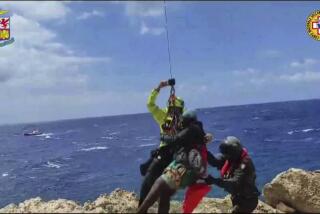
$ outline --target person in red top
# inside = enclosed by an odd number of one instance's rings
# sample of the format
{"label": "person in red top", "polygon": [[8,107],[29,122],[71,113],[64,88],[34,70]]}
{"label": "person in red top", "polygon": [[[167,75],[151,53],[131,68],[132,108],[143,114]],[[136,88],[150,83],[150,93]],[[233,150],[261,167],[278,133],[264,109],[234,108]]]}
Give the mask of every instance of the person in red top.
{"label": "person in red top", "polygon": [[215,157],[208,151],[208,163],[212,166],[216,167],[220,170],[221,178],[215,178],[210,175],[204,179],[208,185],[214,184],[225,189],[225,190],[231,194],[231,198],[233,207],[232,209],[232,213],[251,213],[256,207],[258,203],[258,197],[260,193],[257,188],[255,182],[256,177],[255,168],[253,163],[246,149],[240,143],[240,141],[237,137],[229,136],[223,140],[219,147],[219,149],[222,154],[219,159]]}

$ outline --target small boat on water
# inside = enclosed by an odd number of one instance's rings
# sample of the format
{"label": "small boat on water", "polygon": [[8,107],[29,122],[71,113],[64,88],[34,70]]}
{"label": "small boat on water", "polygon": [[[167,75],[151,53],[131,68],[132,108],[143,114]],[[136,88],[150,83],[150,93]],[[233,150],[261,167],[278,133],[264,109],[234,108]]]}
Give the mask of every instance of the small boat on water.
{"label": "small boat on water", "polygon": [[35,136],[40,135],[43,133],[38,130],[34,130],[31,132],[24,133],[24,136]]}

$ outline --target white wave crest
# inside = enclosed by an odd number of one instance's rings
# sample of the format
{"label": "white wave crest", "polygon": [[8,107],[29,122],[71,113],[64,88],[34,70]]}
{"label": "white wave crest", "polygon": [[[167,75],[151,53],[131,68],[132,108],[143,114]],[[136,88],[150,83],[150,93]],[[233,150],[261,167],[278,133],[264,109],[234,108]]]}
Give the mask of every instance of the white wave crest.
{"label": "white wave crest", "polygon": [[100,138],[109,140],[116,139],[114,137],[110,136],[104,136]]}
{"label": "white wave crest", "polygon": [[307,128],[309,129],[298,130],[294,130],[287,132],[290,136],[291,135],[295,133],[300,133],[301,132],[306,133],[314,131],[320,131],[320,128],[315,129],[313,128]]}
{"label": "white wave crest", "polygon": [[155,137],[157,136],[151,136],[147,137],[136,137],[136,140],[147,141],[151,141],[157,138]]}
{"label": "white wave crest", "polygon": [[304,133],[309,132],[315,130],[313,129],[305,129],[301,131],[304,132],[306,132]]}
{"label": "white wave crest", "polygon": [[35,135],[38,137],[44,137],[46,139],[50,139],[51,137],[52,135],[53,137],[53,133],[43,133],[39,135]]}
{"label": "white wave crest", "polygon": [[104,150],[108,149],[108,147],[99,146],[97,147],[84,148],[79,151],[87,151],[100,150]]}
{"label": "white wave crest", "polygon": [[2,176],[5,177],[9,175],[8,173],[3,173]]}
{"label": "white wave crest", "polygon": [[53,163],[49,161],[48,161],[45,166],[49,168],[55,168],[59,169],[61,166],[55,163]]}
{"label": "white wave crest", "polygon": [[110,136],[119,135],[120,133],[120,131],[116,131],[118,132],[113,132],[109,133]]}
{"label": "white wave crest", "polygon": [[137,147],[147,147],[157,145],[156,143],[152,143],[150,144],[142,144]]}

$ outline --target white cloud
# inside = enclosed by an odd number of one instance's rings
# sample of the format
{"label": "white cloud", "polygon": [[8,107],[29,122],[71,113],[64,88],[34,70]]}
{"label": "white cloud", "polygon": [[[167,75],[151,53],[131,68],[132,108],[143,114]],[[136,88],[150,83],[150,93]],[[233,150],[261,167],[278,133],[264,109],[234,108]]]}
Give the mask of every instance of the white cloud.
{"label": "white cloud", "polygon": [[[7,100],[1,105],[0,118],[0,123],[11,122],[20,122],[63,118],[67,118],[74,115],[79,117],[86,116],[86,105],[81,98],[85,93],[89,98],[91,94],[95,94],[89,89],[91,70],[92,66],[101,63],[105,64],[110,62],[111,58],[107,57],[101,57],[79,56],[75,54],[77,51],[71,49],[65,44],[56,41],[57,33],[46,27],[45,27],[40,18],[42,13],[38,12],[34,17],[19,6],[19,10],[14,10],[11,20],[12,32],[15,42],[7,46],[0,48],[0,100]],[[77,106],[81,104],[81,110],[74,110]],[[16,2],[17,5],[25,5],[24,2]],[[57,19],[53,15],[49,19]],[[61,3],[51,4],[55,6]],[[94,96],[98,99],[101,96]],[[69,11],[64,8],[63,11]],[[73,111],[78,112],[75,115]],[[47,2],[49,6],[51,2]]]}
{"label": "white cloud", "polygon": [[240,76],[247,75],[245,76],[250,75],[255,75],[259,73],[259,71],[253,68],[249,68],[241,70],[236,70],[232,71],[233,74],[237,76]]}
{"label": "white cloud", "polygon": [[147,34],[157,35],[155,36],[160,35],[165,32],[165,29],[162,27],[149,27],[144,23],[146,22],[142,22],[140,30],[140,34],[142,35]]}
{"label": "white cloud", "polygon": [[288,74],[282,75],[279,77],[281,80],[298,83],[299,82],[320,82],[320,72],[304,71],[306,72],[301,72],[292,74]]}
{"label": "white cloud", "polygon": [[103,17],[105,14],[103,12],[95,10],[94,10],[90,12],[84,12],[76,18],[79,20],[85,20],[89,18],[96,17]]}
{"label": "white cloud", "polygon": [[163,3],[155,2],[126,2],[125,5],[125,14],[128,16],[148,17],[162,17],[164,13],[163,8]]}
{"label": "white cloud", "polygon": [[[62,94],[55,94],[49,95],[45,93],[36,96],[32,96],[26,91],[22,91],[19,93],[13,93],[7,89],[7,93],[0,93],[0,100],[7,100],[1,104],[0,119],[1,117],[0,123],[12,123],[29,121],[28,122],[55,120],[70,118],[78,118],[111,115],[128,113],[127,110],[129,104],[130,106],[131,113],[140,113],[145,111],[145,104],[147,97],[142,94],[144,93],[132,92],[114,92],[108,91],[104,92],[84,91],[80,93],[70,95],[66,93]],[[117,108],[112,108],[112,106],[117,106]],[[124,101],[123,97],[127,97]],[[11,111],[4,111],[7,109]]]}
{"label": "white cloud", "polygon": [[21,1],[19,2],[5,1],[6,2],[1,2],[1,7],[9,10],[13,13],[17,13],[27,18],[28,18],[39,21],[52,20],[56,20],[63,19],[67,14],[71,10],[66,6],[66,2],[54,1],[29,1],[25,2]]}
{"label": "white cloud", "polygon": [[305,69],[310,67],[311,66],[315,66],[313,65],[319,64],[319,60],[314,59],[310,58],[305,59],[300,61],[294,61],[290,63],[290,67],[295,68],[300,68]]}
{"label": "white cloud", "polygon": [[258,57],[259,56],[266,58],[278,58],[282,56],[282,53],[280,51],[272,49],[268,50],[265,50],[258,53]]}
{"label": "white cloud", "polygon": [[[145,35],[147,34],[156,36],[160,35],[165,32],[164,23],[164,3],[162,2],[129,2],[131,1],[122,3],[124,8],[124,13],[128,18],[131,25],[136,28],[139,26],[140,30],[140,35]],[[148,25],[145,24],[148,23]]]}

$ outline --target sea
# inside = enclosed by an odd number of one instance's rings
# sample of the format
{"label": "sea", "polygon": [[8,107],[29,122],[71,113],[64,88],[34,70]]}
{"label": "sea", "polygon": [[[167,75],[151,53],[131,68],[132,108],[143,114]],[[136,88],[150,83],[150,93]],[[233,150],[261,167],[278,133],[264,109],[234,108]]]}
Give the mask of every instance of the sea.
{"label": "sea", "polygon": [[[139,114],[68,120],[27,124],[7,125],[0,126],[0,207],[13,203],[17,203],[38,196],[45,200],[63,198],[77,201],[81,203],[95,200],[100,194],[109,193],[118,188],[138,193],[143,178],[140,174],[139,167],[149,156],[150,151],[159,145],[159,127],[149,113]],[[208,147],[212,153],[218,153],[218,147],[222,138],[230,135],[238,137],[248,150],[256,169],[257,176],[256,183],[261,192],[264,185],[269,182],[279,173],[293,167],[308,170],[316,170],[320,168],[320,99],[314,100],[294,101],[197,109],[198,118],[203,122],[205,130],[213,134],[215,139]],[[228,194],[221,189],[214,186],[209,194],[210,197],[222,197]],[[44,133],[37,136],[26,136],[22,134],[37,128]],[[184,190],[180,190],[172,199],[183,200]],[[209,172],[218,177],[218,171],[214,168],[209,168]]]}

